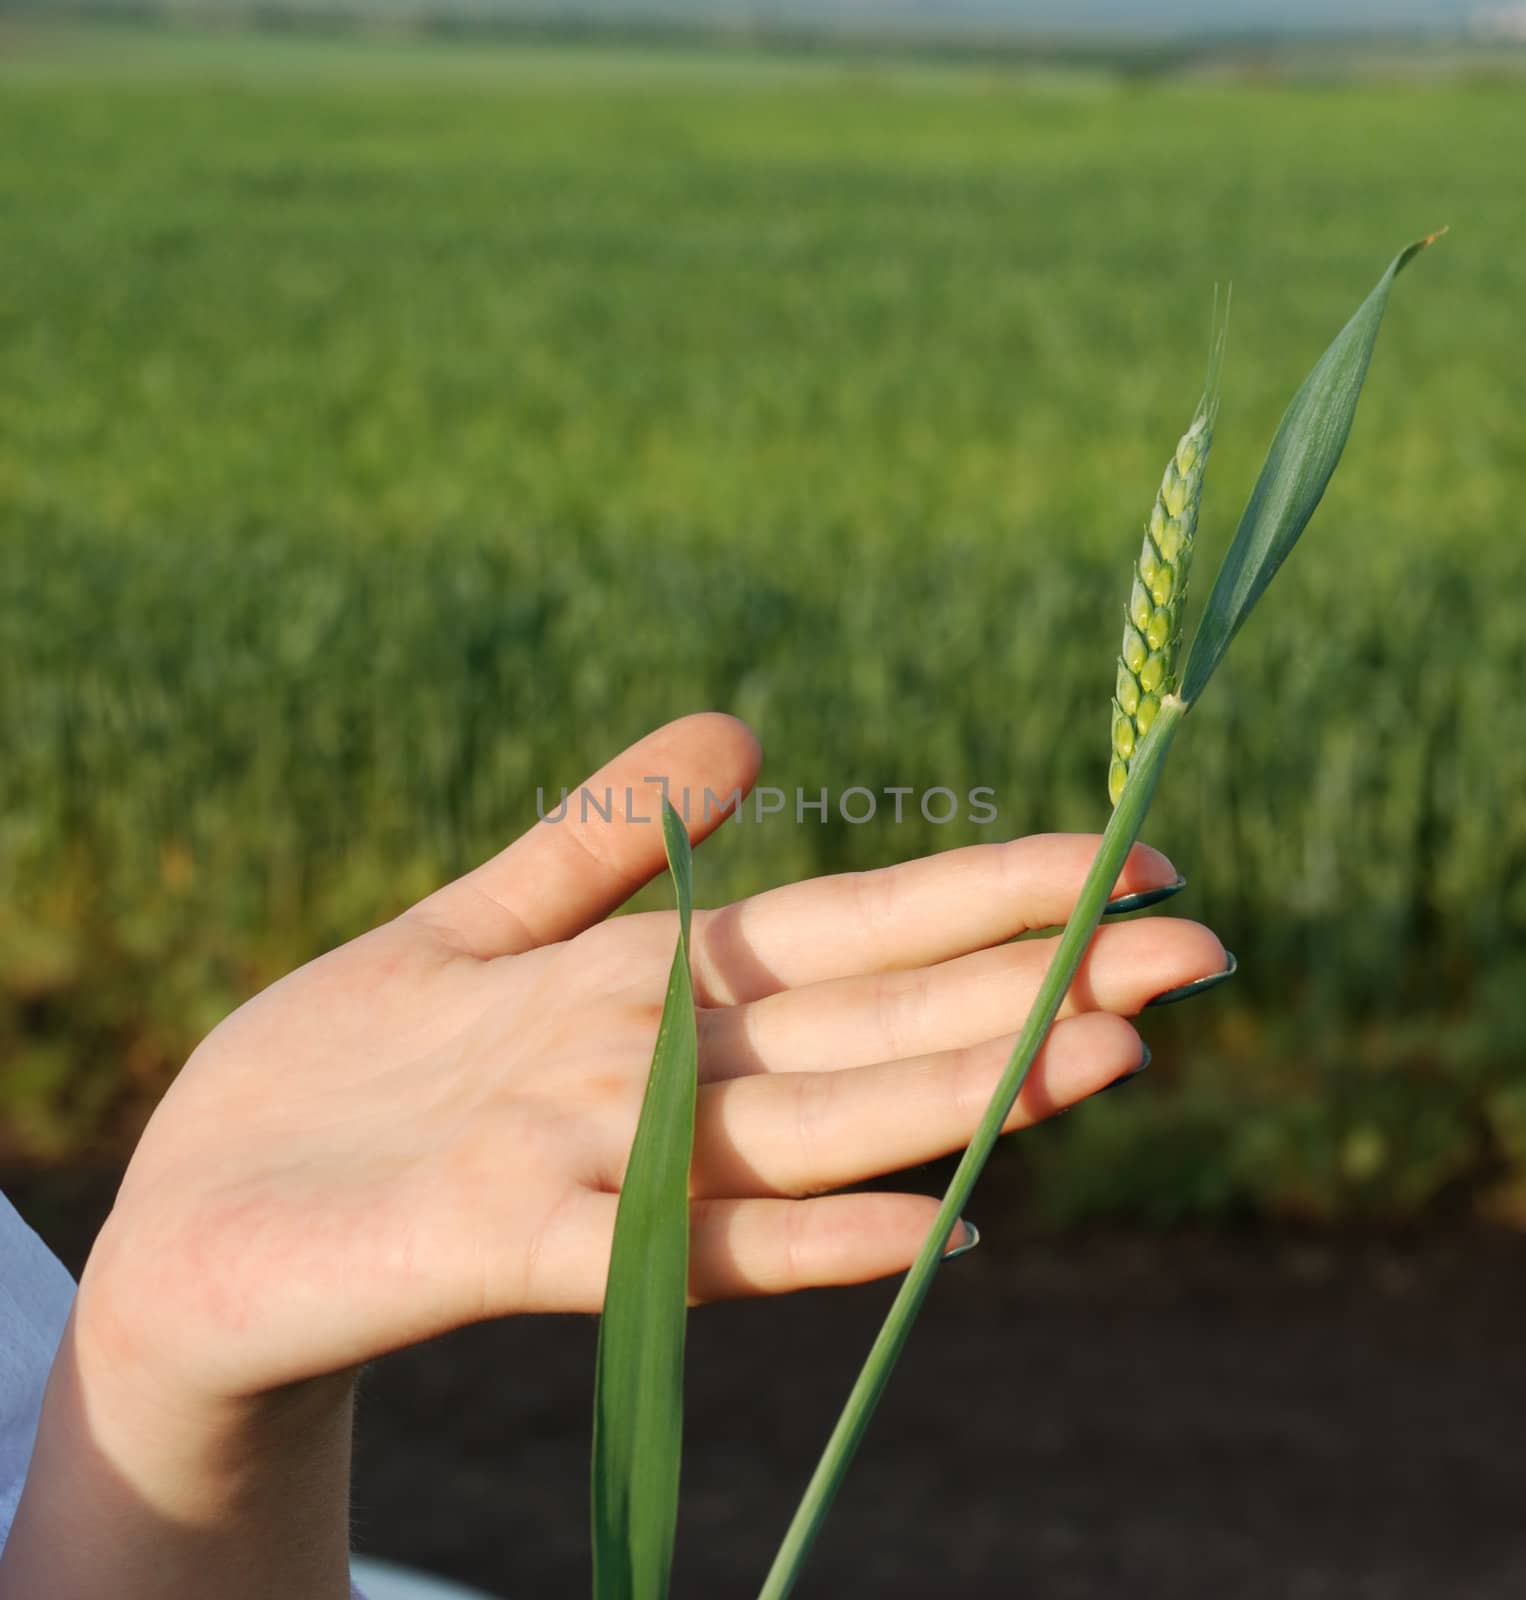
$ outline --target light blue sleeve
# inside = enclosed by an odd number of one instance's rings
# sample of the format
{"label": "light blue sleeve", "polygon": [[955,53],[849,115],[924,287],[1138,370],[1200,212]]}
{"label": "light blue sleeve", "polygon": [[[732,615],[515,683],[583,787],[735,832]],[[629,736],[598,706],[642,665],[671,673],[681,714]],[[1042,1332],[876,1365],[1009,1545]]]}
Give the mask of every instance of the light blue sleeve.
{"label": "light blue sleeve", "polygon": [[76,1286],[66,1269],[0,1193],[0,1547],[7,1539],[30,1461],[44,1389],[71,1308]]}
{"label": "light blue sleeve", "polygon": [[[66,1269],[0,1193],[0,1549],[9,1533],[30,1461],[45,1387],[73,1302],[76,1286]],[[419,1574],[357,1558],[356,1569],[374,1590],[375,1600],[390,1600],[394,1594],[412,1600],[477,1600],[472,1592]],[[351,1600],[368,1600],[352,1577]]]}
{"label": "light blue sleeve", "polygon": [[372,1600],[495,1600],[491,1596],[479,1590],[412,1569],[372,1558],[356,1556],[352,1560],[352,1571],[364,1583]]}

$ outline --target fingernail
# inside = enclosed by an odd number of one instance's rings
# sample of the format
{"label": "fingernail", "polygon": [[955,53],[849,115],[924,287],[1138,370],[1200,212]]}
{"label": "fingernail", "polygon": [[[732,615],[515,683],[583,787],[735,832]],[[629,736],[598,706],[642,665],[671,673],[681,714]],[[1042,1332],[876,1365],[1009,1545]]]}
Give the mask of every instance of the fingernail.
{"label": "fingernail", "polygon": [[1176,894],[1186,887],[1187,879],[1179,874],[1175,881],[1167,885],[1122,896],[1108,902],[1104,908],[1104,915],[1116,915],[1130,913],[1156,905]]}
{"label": "fingernail", "polygon": [[1110,1083],[1104,1086],[1099,1092],[1106,1092],[1126,1083],[1144,1071],[1150,1064],[1152,1056],[1148,1045],[1141,1041],[1141,1056],[1139,1062]]}
{"label": "fingernail", "polygon": [[962,1231],[962,1242],[944,1252],[943,1261],[950,1261],[967,1254],[976,1248],[980,1241],[980,1232],[973,1223],[961,1218],[958,1226]]}
{"label": "fingernail", "polygon": [[1164,992],[1147,1002],[1147,1007],[1158,1007],[1171,1004],[1190,998],[1214,988],[1234,975],[1238,969],[1238,962],[1233,953],[1227,952],[1227,966],[1221,971]]}

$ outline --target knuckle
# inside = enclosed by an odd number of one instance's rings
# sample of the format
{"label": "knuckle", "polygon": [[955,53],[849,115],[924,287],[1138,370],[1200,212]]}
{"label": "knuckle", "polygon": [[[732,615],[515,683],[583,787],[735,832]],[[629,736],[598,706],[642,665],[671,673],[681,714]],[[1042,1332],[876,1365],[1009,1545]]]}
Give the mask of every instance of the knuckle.
{"label": "knuckle", "polygon": [[883,948],[897,925],[902,898],[899,878],[892,867],[853,874],[852,879],[856,915],[867,937],[876,949]]}
{"label": "knuckle", "polygon": [[813,1216],[810,1208],[804,1202],[790,1205],[782,1238],[781,1281],[784,1285],[799,1286],[810,1282],[811,1242],[813,1231]]}
{"label": "knuckle", "polygon": [[822,1166],[821,1151],[830,1145],[831,1124],[836,1114],[838,1087],[836,1074],[827,1073],[799,1074],[792,1087],[795,1154],[792,1192],[801,1196],[819,1194],[831,1185]]}
{"label": "knuckle", "polygon": [[876,1025],[885,1059],[899,1059],[910,1054],[926,1012],[929,993],[929,978],[924,970],[883,975],[877,982],[875,999]]}
{"label": "knuckle", "polygon": [[965,1046],[951,1052],[948,1073],[948,1090],[953,1109],[958,1120],[964,1124],[983,1111],[990,1097],[992,1083],[986,1053],[981,1047]]}

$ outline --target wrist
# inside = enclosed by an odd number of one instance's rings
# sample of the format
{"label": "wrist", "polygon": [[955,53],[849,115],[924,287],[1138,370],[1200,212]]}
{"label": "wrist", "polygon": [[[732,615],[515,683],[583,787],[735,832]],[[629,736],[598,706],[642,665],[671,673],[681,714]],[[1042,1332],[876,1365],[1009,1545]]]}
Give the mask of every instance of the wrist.
{"label": "wrist", "polygon": [[223,1395],[200,1388],[150,1360],[123,1358],[109,1346],[94,1345],[84,1316],[59,1354],[68,1367],[55,1371],[54,1381],[64,1389],[64,1408],[74,1422],[85,1424],[99,1453],[133,1482],[139,1494],[156,1510],[188,1523],[210,1522],[242,1513],[278,1491],[287,1495],[294,1478],[312,1481],[343,1467],[342,1484],[347,1486],[354,1378],[350,1372],[315,1378],[251,1395]]}
{"label": "wrist", "polygon": [[0,1598],[43,1593],[64,1600],[110,1595],[116,1600],[166,1600],[189,1593],[241,1600],[281,1593],[327,1600],[348,1597],[348,1493],[353,1383],[349,1374],[317,1379],[259,1396],[219,1396],[182,1384],[134,1351],[130,1356],[95,1337],[88,1300],[83,1295],[65,1332],[51,1375],[22,1501],[0,1565]]}

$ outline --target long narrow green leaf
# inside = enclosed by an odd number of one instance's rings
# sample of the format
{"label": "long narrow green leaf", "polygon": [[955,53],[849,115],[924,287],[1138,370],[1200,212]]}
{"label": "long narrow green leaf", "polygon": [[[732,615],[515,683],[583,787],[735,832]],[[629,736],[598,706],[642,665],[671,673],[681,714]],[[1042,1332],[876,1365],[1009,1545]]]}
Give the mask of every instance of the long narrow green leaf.
{"label": "long narrow green leaf", "polygon": [[1235,635],[1303,531],[1323,495],[1344,448],[1392,284],[1404,267],[1439,236],[1439,232],[1410,245],[1395,258],[1370,294],[1311,371],[1284,414],[1233,541],[1213,587],[1187,661],[1180,696],[1190,705],[1199,696]]}
{"label": "long narrow green leaf", "polygon": [[663,799],[663,827],[669,867],[678,898],[679,934],[641,1113],[619,1201],[597,1355],[592,1477],[594,1600],[666,1600],[677,1512],[681,1449],[683,1364],[687,1309],[689,1186],[696,1098],[697,1034],[689,951],[693,896],[692,858],[687,833],[673,806]]}

